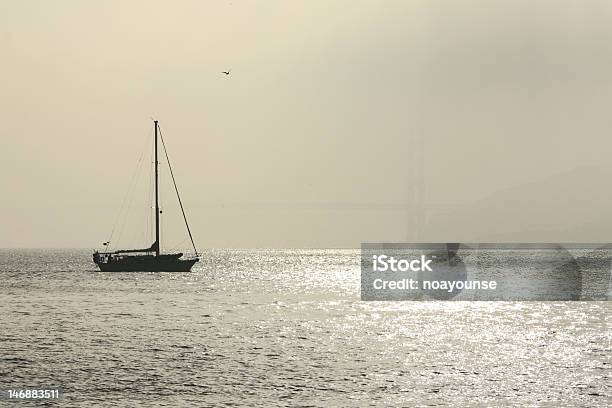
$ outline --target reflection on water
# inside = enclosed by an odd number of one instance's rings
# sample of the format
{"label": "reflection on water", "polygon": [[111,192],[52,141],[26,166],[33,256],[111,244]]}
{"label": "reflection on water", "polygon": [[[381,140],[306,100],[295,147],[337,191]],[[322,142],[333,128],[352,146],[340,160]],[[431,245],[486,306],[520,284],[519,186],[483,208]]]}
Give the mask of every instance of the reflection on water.
{"label": "reflection on water", "polygon": [[279,406],[294,405],[329,406],[360,406],[370,403],[381,406],[470,405],[607,406],[611,387],[610,302],[360,302],[360,254],[358,250],[211,250],[191,273],[96,273],[88,251],[51,251],[1,250],[0,254],[1,318],[0,388],[22,386],[61,385],[66,393],[62,406],[146,404],[150,406],[211,405]]}

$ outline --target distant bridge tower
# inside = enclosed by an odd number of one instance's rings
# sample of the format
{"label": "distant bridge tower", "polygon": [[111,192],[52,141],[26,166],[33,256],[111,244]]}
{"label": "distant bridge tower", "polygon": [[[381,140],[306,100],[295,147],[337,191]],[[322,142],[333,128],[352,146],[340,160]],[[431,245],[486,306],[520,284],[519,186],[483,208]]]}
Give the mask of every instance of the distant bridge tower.
{"label": "distant bridge tower", "polygon": [[424,239],[423,234],[423,229],[426,224],[425,193],[426,193],[425,184],[425,169],[424,167],[425,157],[424,138],[419,134],[415,134],[410,139],[409,145],[408,166],[408,190],[407,227],[406,242],[420,242]]}

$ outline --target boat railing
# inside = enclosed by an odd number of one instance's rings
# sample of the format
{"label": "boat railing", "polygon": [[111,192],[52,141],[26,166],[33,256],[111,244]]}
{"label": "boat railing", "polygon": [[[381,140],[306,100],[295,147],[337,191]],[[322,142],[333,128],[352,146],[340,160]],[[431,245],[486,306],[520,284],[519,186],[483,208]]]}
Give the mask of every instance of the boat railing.
{"label": "boat railing", "polygon": [[[152,253],[148,251],[138,251],[128,250],[124,251],[118,250],[120,251],[104,252],[95,251],[93,255],[94,259],[97,263],[107,263],[110,261],[123,259],[127,257],[142,256],[152,256]],[[186,260],[200,259],[202,254],[200,253],[188,252],[180,253],[181,257]]]}
{"label": "boat railing", "polygon": [[184,252],[182,258],[186,260],[200,259],[202,254],[201,253],[189,252]]}

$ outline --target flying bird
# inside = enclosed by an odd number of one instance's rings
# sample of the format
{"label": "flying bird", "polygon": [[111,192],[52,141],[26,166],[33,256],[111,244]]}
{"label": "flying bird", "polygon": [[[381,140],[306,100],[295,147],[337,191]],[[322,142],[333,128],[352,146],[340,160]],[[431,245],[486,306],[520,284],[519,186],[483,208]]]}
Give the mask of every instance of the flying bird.
{"label": "flying bird", "polygon": [[231,71],[232,70],[227,70],[229,71],[223,71],[220,73],[226,74],[224,75],[229,75]]}

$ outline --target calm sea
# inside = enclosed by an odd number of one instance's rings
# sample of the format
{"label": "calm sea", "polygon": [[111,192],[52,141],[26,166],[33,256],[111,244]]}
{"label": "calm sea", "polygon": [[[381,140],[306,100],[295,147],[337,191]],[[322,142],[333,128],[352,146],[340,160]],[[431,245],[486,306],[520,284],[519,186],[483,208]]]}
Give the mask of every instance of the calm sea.
{"label": "calm sea", "polygon": [[[210,250],[191,273],[103,273],[95,270],[89,250],[0,250],[0,388],[62,386],[65,394],[60,406],[449,406],[609,406],[612,388],[611,363],[610,302],[364,302],[360,300],[360,252],[356,250]],[[13,405],[28,406],[37,404],[20,402]]]}

